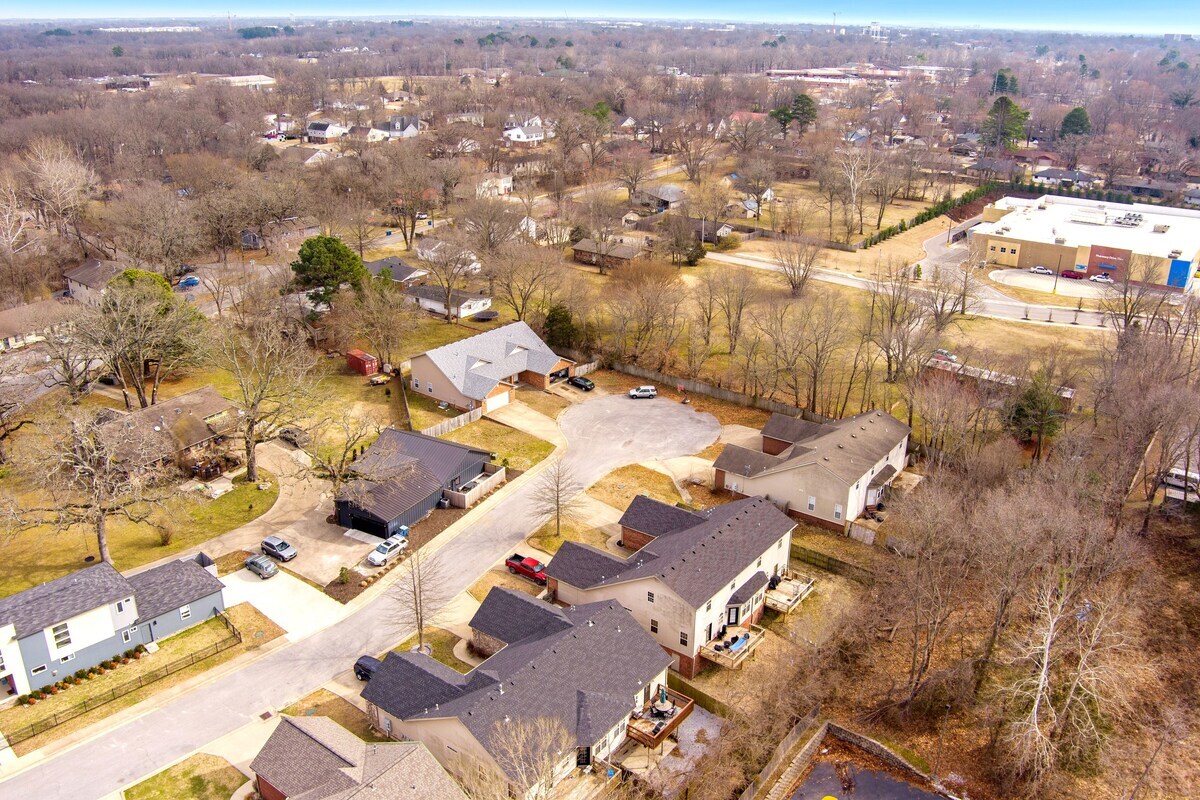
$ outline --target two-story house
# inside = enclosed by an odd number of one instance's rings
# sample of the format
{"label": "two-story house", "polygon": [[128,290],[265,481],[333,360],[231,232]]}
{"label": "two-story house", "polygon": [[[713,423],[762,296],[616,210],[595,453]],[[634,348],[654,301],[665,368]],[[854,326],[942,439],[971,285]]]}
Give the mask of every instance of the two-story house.
{"label": "two-story house", "polygon": [[905,466],[910,428],[895,417],[880,411],[871,411],[837,421],[815,422],[774,413],[761,431],[761,451],[728,443],[714,463],[714,489],[725,489],[737,496],[767,496],[785,508],[788,514],[821,527],[841,532],[869,506],[876,506],[885,496],[888,486]]}
{"label": "two-story house", "polygon": [[508,145],[516,145],[526,147],[533,147],[541,145],[546,140],[546,133],[544,128],[539,126],[518,126],[503,131],[502,136]]}
{"label": "two-story house", "polygon": [[64,273],[68,295],[78,302],[86,306],[99,307],[106,287],[112,279],[126,269],[126,265],[113,261],[104,261],[93,258],[89,258],[82,264]]}
{"label": "two-story house", "polygon": [[763,497],[748,498],[696,513],[639,495],[632,502],[621,519],[623,546],[634,551],[627,559],[581,543],[565,542],[546,568],[548,584],[558,603],[577,604],[613,599],[626,608],[672,658],[672,667],[686,677],[694,677],[707,661],[736,668],[761,641],[762,632],[756,625],[764,611],[766,594],[773,579],[786,575],[790,556],[790,539],[796,523]]}
{"label": "two-story house", "polygon": [[142,644],[159,640],[199,623],[224,610],[223,588],[211,559],[202,554],[194,558],[171,562],[126,578],[105,562],[0,599],[0,694],[24,694],[56,682],[78,670],[89,668]]}
{"label": "two-story house", "polygon": [[[392,738],[420,741],[451,774],[486,775],[500,784],[509,783],[511,797],[523,797],[531,794],[530,775],[516,772],[504,740],[508,731],[548,719],[557,725],[567,740],[549,783],[558,783],[575,769],[612,756],[629,736],[658,745],[691,712],[691,701],[666,689],[668,657],[619,603],[608,601],[561,608],[517,591],[493,587],[470,622],[474,639],[494,654],[464,675],[421,653],[390,651],[363,691],[372,725]],[[670,716],[650,725],[651,709],[665,694],[672,705]]]}

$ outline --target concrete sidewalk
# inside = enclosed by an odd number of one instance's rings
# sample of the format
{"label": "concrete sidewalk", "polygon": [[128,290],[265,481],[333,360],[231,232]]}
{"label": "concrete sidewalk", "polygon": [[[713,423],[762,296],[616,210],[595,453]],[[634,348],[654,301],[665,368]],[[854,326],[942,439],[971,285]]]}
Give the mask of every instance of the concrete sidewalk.
{"label": "concrete sidewalk", "polygon": [[567,442],[555,420],[518,401],[514,401],[487,413],[485,417],[549,442],[558,447],[565,447]]}

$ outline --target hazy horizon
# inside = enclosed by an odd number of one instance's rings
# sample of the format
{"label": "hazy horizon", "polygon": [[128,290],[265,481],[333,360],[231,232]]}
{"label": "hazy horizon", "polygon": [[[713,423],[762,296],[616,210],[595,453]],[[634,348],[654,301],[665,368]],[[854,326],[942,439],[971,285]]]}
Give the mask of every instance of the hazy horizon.
{"label": "hazy horizon", "polygon": [[757,6],[753,17],[730,16],[729,6],[705,0],[686,3],[671,0],[651,6],[626,0],[616,0],[595,8],[577,4],[566,14],[561,4],[535,0],[518,5],[470,0],[457,6],[453,15],[429,15],[424,4],[400,4],[361,0],[343,5],[304,0],[288,3],[219,4],[209,0],[197,0],[173,6],[170,13],[162,13],[163,4],[146,0],[126,0],[101,6],[82,0],[63,0],[29,6],[29,13],[0,17],[5,22],[59,22],[75,20],[106,20],[137,21],[226,19],[228,13],[243,19],[389,19],[409,17],[447,19],[540,19],[686,22],[711,22],[832,26],[836,12],[838,27],[855,28],[874,21],[893,27],[954,28],[1149,35],[1200,34],[1200,6],[1148,8],[1114,0],[1095,0],[1082,20],[1077,9],[1033,0],[1015,0],[1003,8],[975,10],[947,0],[933,0],[901,14],[893,3],[873,0],[811,9],[799,4],[770,0]]}

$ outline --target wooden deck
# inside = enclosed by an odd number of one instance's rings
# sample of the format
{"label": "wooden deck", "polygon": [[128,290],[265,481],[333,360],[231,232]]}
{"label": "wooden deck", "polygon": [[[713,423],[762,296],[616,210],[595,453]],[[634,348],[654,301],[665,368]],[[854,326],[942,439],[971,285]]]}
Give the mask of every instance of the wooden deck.
{"label": "wooden deck", "polygon": [[670,689],[666,689],[667,697],[672,709],[669,717],[655,717],[652,710],[657,701],[662,687],[656,687],[651,696],[651,701],[630,719],[627,730],[628,737],[647,747],[657,747],[667,739],[692,712],[694,701],[685,695]]}
{"label": "wooden deck", "polygon": [[[724,641],[718,639],[708,643],[700,648],[700,655],[707,660],[724,667],[731,668],[738,668],[745,661],[764,639],[765,635],[764,629],[756,625],[731,627],[727,629]],[[725,646],[724,642],[728,641],[735,636],[746,637],[746,643],[733,650]],[[716,649],[720,645],[720,650]]]}
{"label": "wooden deck", "polygon": [[815,587],[815,580],[801,575],[793,574],[788,572],[775,589],[769,589],[766,594],[765,601],[766,607],[785,615],[793,610],[803,602],[813,591]]}

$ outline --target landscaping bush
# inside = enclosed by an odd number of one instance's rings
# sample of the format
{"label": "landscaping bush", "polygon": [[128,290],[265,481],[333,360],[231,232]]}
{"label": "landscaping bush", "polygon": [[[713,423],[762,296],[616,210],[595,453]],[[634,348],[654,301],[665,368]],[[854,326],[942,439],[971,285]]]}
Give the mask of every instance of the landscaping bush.
{"label": "landscaping bush", "polygon": [[17,704],[23,706],[28,705],[30,700],[30,695],[20,695],[17,699]]}
{"label": "landscaping bush", "polygon": [[343,566],[339,571],[338,582],[341,585],[348,585],[350,578],[350,572],[349,568]]}
{"label": "landscaping bush", "polygon": [[80,669],[75,672],[73,676],[77,679],[85,679],[89,672],[85,669]]}
{"label": "landscaping bush", "polygon": [[738,237],[732,235],[718,238],[713,249],[718,252],[726,252],[736,250],[740,245],[740,241]]}

